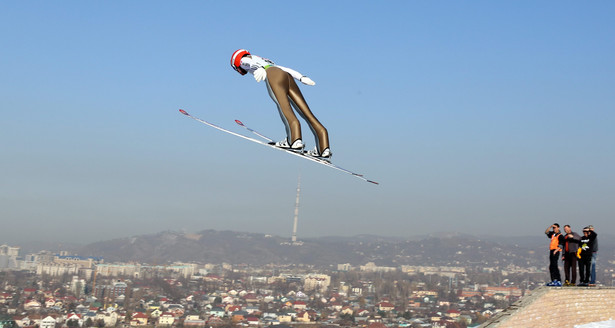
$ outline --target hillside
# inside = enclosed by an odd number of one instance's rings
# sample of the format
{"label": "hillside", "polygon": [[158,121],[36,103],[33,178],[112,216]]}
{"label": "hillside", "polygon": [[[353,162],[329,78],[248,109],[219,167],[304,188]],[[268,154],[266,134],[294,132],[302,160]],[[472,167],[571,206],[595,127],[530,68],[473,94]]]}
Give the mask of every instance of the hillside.
{"label": "hillside", "polygon": [[205,230],[197,233],[190,234],[168,231],[155,234],[130,237],[99,242],[87,245],[80,249],[79,254],[87,256],[102,256],[106,262],[123,261],[135,261],[157,264],[169,263],[174,261],[212,263],[243,263],[247,264],[284,263],[327,266],[345,263],[360,265],[370,262],[383,266],[416,265],[458,265],[470,263],[481,263],[485,265],[502,265],[506,263],[524,266],[543,265],[542,253],[537,255],[536,248],[540,249],[542,239],[537,238],[535,243],[524,243],[528,246],[507,245],[467,235],[455,234],[445,234],[414,239],[391,238],[367,235],[351,237],[328,237],[303,240],[303,246],[282,245],[288,239],[261,234],[226,231]]}

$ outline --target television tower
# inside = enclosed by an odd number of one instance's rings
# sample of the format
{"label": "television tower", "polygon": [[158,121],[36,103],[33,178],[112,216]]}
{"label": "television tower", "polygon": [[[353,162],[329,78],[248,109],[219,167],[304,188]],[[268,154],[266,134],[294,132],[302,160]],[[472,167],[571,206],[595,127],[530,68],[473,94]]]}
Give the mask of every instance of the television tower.
{"label": "television tower", "polygon": [[297,242],[297,231],[298,217],[299,209],[300,189],[300,185],[301,177],[299,174],[298,180],[297,193],[295,206],[293,230],[291,240],[292,245],[301,245],[304,243],[300,242]]}

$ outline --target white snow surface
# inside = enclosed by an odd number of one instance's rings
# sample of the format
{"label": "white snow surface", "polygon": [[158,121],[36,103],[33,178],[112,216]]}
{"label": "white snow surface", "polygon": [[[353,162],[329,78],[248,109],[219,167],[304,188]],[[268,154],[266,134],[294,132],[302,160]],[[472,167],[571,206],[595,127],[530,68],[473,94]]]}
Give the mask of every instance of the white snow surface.
{"label": "white snow surface", "polygon": [[585,324],[579,325],[575,325],[574,328],[615,328],[615,320],[610,319],[612,320],[598,322]]}

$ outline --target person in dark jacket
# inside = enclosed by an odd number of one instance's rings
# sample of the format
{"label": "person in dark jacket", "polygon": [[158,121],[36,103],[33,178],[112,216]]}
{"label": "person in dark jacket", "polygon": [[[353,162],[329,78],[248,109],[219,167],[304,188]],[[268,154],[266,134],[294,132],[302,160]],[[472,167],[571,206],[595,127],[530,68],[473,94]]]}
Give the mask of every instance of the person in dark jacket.
{"label": "person in dark jacket", "polygon": [[[590,279],[589,286],[595,286],[596,282],[596,265],[598,254],[598,242],[597,235],[596,233],[596,238],[594,239],[592,252],[591,267],[591,275]],[[589,225],[589,230],[594,233],[595,233],[595,229],[594,229],[593,225]]]}
{"label": "person in dark jacket", "polygon": [[581,238],[576,232],[572,232],[570,225],[565,225],[564,228],[565,233],[564,236],[564,256],[563,254],[565,277],[565,286],[573,286],[576,284],[577,272],[577,251],[579,247],[579,243]]}
{"label": "person in dark jacket", "polygon": [[580,281],[579,286],[589,286],[591,275],[591,262],[593,253],[593,249],[594,243],[596,239],[596,233],[590,230],[588,226],[583,229],[583,236],[581,237],[578,251],[579,265],[579,269]]}

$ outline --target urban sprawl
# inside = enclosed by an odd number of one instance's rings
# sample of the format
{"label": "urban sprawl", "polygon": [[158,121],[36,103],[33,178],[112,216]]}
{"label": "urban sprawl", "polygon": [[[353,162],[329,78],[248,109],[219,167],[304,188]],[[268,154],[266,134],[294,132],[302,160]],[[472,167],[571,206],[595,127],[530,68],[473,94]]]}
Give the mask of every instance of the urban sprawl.
{"label": "urban sprawl", "polygon": [[127,327],[131,326],[186,327],[246,327],[291,326],[322,327],[331,326],[354,327],[469,327],[478,325],[537,287],[543,285],[547,274],[544,268],[523,268],[510,265],[506,268],[466,266],[378,266],[372,262],[357,266],[342,264],[325,268],[296,264],[263,264],[259,266],[240,264],[173,263],[163,264],[128,263],[105,263],[103,258],[82,257],[64,252],[54,253],[46,251],[21,256],[19,247],[3,245],[0,250],[0,326],[49,328],[64,327]]}

